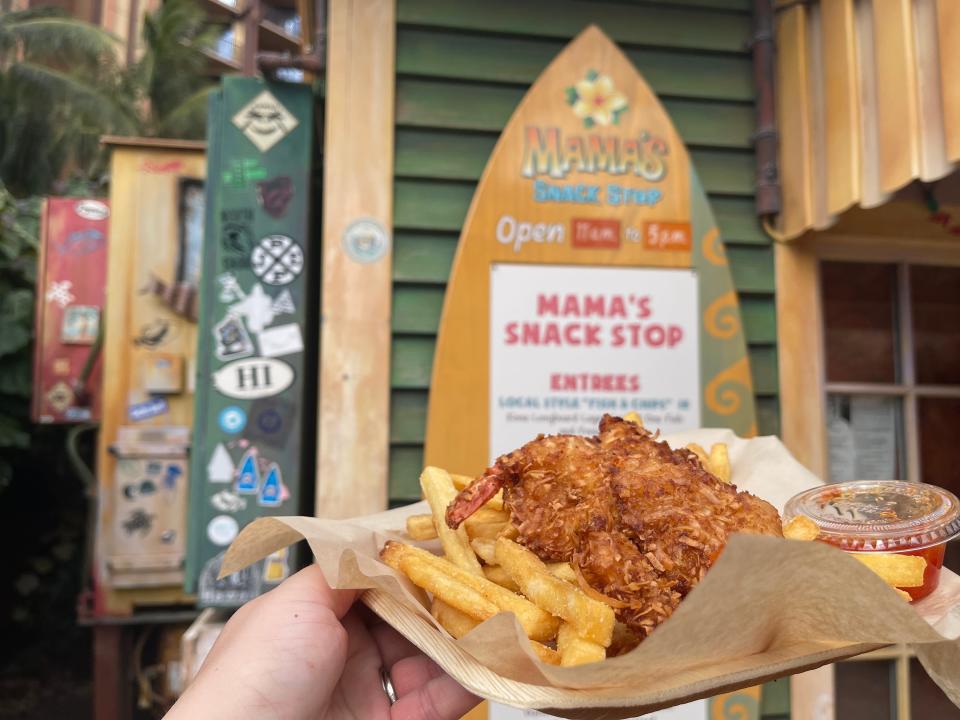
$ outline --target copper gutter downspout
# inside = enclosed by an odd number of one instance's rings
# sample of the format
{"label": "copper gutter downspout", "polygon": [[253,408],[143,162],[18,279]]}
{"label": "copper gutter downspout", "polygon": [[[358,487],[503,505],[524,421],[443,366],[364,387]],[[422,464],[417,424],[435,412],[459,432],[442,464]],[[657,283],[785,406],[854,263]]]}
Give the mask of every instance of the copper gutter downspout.
{"label": "copper gutter downspout", "polygon": [[300,69],[310,73],[317,77],[322,76],[325,68],[326,54],[326,0],[315,0],[314,7],[315,24],[313,41],[310,45],[311,53],[294,55],[289,53],[267,52],[261,52],[257,54],[256,62],[260,70],[266,75],[272,75],[278,68],[291,68]]}
{"label": "copper gutter downspout", "polygon": [[774,74],[775,48],[773,30],[773,15],[772,0],[753,0],[754,32],[751,42],[756,100],[756,129],[753,139],[756,162],[755,202],[757,215],[768,220],[781,211],[781,194],[778,161],[778,136],[776,127]]}

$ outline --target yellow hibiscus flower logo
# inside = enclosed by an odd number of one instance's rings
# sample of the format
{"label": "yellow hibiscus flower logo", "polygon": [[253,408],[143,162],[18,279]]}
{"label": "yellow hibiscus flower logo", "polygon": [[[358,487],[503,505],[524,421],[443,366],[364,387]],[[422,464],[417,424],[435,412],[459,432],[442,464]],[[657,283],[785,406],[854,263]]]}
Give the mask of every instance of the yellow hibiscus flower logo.
{"label": "yellow hibiscus flower logo", "polygon": [[628,108],[626,97],[616,90],[610,77],[606,75],[600,75],[596,70],[589,70],[585,78],[566,90],[567,103],[572,106],[574,113],[583,120],[585,128],[618,124],[620,115]]}

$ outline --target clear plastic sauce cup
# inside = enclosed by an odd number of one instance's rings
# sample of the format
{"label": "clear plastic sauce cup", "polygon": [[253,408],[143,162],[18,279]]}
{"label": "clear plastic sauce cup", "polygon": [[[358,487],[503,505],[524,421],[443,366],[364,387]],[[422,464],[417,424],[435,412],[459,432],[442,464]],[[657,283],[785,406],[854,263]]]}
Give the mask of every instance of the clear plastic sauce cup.
{"label": "clear plastic sauce cup", "polygon": [[915,600],[928,596],[938,585],[947,541],[960,534],[960,502],[955,495],[934,485],[899,481],[857,481],[824,485],[802,492],[789,500],[784,509],[784,524],[799,515],[806,515],[818,525],[820,532],[818,539],[853,553],[879,552],[923,556],[927,562],[923,586],[901,588]]}

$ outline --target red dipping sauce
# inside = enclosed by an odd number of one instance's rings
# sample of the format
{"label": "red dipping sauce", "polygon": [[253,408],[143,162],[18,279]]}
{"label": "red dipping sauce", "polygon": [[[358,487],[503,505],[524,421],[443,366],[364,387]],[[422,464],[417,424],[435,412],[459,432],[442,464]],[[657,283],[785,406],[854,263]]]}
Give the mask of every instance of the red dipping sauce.
{"label": "red dipping sauce", "polygon": [[784,523],[799,515],[806,515],[818,525],[820,532],[818,539],[852,553],[889,553],[923,556],[927,562],[922,586],[901,588],[916,601],[928,595],[938,586],[947,541],[960,534],[960,501],[951,493],[934,485],[897,481],[857,481],[820,486],[795,495],[785,506]]}

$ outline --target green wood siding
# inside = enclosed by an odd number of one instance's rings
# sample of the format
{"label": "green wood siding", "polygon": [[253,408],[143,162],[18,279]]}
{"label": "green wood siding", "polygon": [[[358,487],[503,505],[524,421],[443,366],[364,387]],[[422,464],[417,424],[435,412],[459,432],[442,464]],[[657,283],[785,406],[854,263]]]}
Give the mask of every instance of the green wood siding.
{"label": "green wood siding", "polygon": [[417,498],[431,366],[445,288],[460,231],[477,182],[503,126],[530,85],[570,38],[591,21],[598,24],[618,42],[661,98],[691,152],[723,233],[741,306],[754,378],[760,432],[773,434],[779,430],[773,255],[769,240],[756,221],[753,204],[753,98],[751,61],[746,48],[751,26],[748,0],[686,0],[671,7],[635,0],[631,2],[576,2],[572,0],[485,0],[398,0],[393,298],[391,377],[391,497],[394,503]]}
{"label": "green wood siding", "polygon": [[[581,2],[574,0],[398,0],[392,342],[390,434],[390,495],[393,504],[419,499],[427,400],[435,341],[446,286],[460,230],[477,182],[501,130],[530,85],[565,44],[586,25],[594,22],[618,42],[660,97],[689,148],[723,233],[743,314],[757,400],[759,432],[777,433],[779,422],[773,258],[770,242],[754,216],[751,136],[754,131],[752,68],[747,46],[751,30],[750,0],[682,0],[668,5],[641,1]],[[789,718],[789,686],[785,680],[765,686],[762,714],[766,720]]]}

